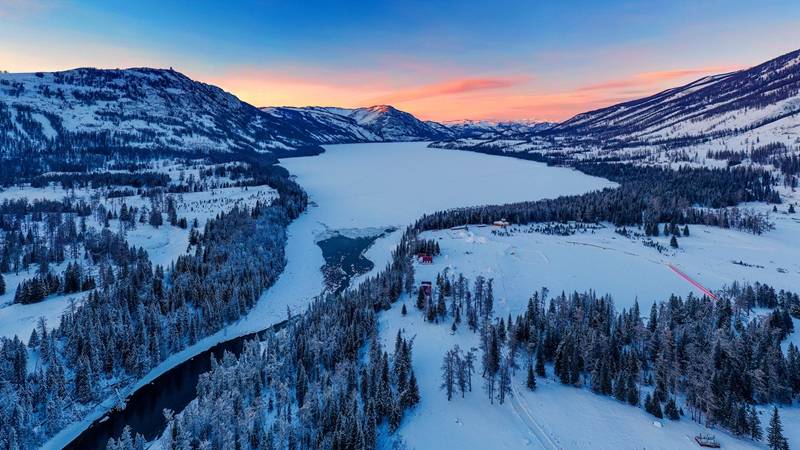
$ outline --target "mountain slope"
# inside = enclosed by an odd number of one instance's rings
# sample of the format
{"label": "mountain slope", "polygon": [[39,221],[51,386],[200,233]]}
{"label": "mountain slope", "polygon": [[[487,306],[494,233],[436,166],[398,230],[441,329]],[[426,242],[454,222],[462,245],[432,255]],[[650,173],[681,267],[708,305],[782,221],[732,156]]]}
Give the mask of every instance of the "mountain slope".
{"label": "mountain slope", "polygon": [[217,87],[194,81],[176,71],[144,68],[105,70],[83,68],[62,72],[27,74],[0,74],[0,148],[4,153],[42,151],[121,148],[182,151],[223,152],[251,150],[278,155],[290,155],[299,152],[317,152],[316,141],[301,128],[290,122],[278,120]]}
{"label": "mountain slope", "polygon": [[408,113],[387,105],[379,105],[362,108],[314,107],[266,107],[261,110],[278,119],[290,121],[309,134],[320,144],[371,142],[416,141],[444,139],[454,136],[448,127],[436,122],[420,120]]}
{"label": "mountain slope", "polygon": [[368,142],[375,142],[383,140],[381,136],[374,133],[351,118],[331,111],[332,108],[318,107],[266,107],[260,109],[265,113],[279,120],[291,122],[309,134],[317,143],[324,144]]}
{"label": "mountain slope", "polygon": [[716,167],[742,163],[780,167],[788,173],[794,170],[790,158],[796,158],[800,152],[800,49],[748,69],[702,78],[691,83],[639,99],[576,115],[570,119],[546,128],[502,134],[491,132],[482,134],[480,124],[466,124],[466,130],[473,129],[472,135],[451,124],[456,138],[434,142],[432,147],[462,149],[493,154],[503,154],[557,164],[569,164],[592,161],[622,162],[669,167],[679,164]]}
{"label": "mountain slope", "polygon": [[420,120],[408,113],[387,105],[378,105],[369,107],[352,109],[333,108],[329,111],[351,118],[357,123],[379,136],[385,141],[405,141],[442,139],[450,134],[440,127],[431,125]]}
{"label": "mountain slope", "polygon": [[774,127],[776,123],[796,125],[800,111],[800,49],[745,70],[707,77],[648,97],[581,114],[553,127],[547,134],[562,134],[602,140],[614,139],[630,143],[694,143],[742,133],[769,125]]}

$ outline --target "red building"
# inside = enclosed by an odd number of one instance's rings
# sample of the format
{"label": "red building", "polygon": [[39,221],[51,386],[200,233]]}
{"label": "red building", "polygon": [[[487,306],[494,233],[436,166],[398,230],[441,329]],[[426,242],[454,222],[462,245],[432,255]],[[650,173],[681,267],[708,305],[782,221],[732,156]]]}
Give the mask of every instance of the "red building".
{"label": "red building", "polygon": [[431,264],[433,263],[433,259],[432,255],[426,254],[419,254],[418,257],[418,262],[422,264]]}

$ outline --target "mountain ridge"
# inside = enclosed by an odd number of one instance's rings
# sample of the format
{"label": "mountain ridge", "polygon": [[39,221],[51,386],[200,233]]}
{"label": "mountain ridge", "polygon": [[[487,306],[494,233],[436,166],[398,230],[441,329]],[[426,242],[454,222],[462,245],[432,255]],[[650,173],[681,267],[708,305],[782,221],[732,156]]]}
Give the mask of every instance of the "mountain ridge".
{"label": "mountain ridge", "polygon": [[65,150],[87,150],[121,147],[146,150],[216,152],[253,151],[278,155],[320,152],[318,145],[308,133],[292,124],[277,121],[218,87],[197,81],[171,69],[134,68],[128,69],[104,69],[80,68],[59,72],[43,72],[0,75],[0,146],[6,154]]}
{"label": "mountain ridge", "polygon": [[800,113],[800,50],[795,50],[752,67],[732,72],[704,77],[684,85],[675,87],[649,96],[582,113],[556,125],[548,130],[548,134],[568,134],[601,139],[621,139],[633,142],[656,142],[695,141],[748,131]]}

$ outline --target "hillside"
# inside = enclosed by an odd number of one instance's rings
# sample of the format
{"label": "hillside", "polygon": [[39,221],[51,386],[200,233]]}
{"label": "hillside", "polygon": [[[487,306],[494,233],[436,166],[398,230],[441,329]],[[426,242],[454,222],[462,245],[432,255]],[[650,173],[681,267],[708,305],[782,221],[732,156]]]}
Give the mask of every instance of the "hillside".
{"label": "hillside", "polygon": [[547,128],[502,135],[461,134],[455,139],[434,143],[436,147],[466,149],[490,153],[507,153],[523,157],[565,163],[590,160],[623,161],[641,161],[651,164],[668,165],[677,162],[711,166],[741,163],[744,159],[756,164],[772,164],[791,176],[794,166],[787,168],[786,158],[796,153],[800,139],[800,50],[781,56],[751,68],[729,73],[711,76],[643,98],[584,113]]}
{"label": "hillside", "polygon": [[667,90],[651,96],[578,115],[552,128],[550,132],[557,134],[570,134],[604,140],[615,139],[632,143],[691,143],[743,133],[770,125],[787,125],[796,127],[800,104],[800,50],[781,56],[754,67],[734,72],[702,78],[686,85]]}
{"label": "hillside", "polygon": [[317,143],[324,144],[369,142],[383,141],[382,137],[356,122],[353,118],[332,112],[333,108],[317,107],[266,107],[261,109],[266,114],[278,120],[291,122],[307,132]]}
{"label": "hillside", "polygon": [[420,141],[450,138],[454,136],[449,128],[438,123],[429,121],[421,121],[411,114],[387,105],[380,105],[371,107],[355,108],[319,107],[270,107],[261,109],[273,117],[294,122],[311,135],[321,144],[371,142]]}
{"label": "hillside", "polygon": [[118,70],[82,69],[50,73],[0,74],[0,147],[6,155],[18,152],[128,148],[156,150],[217,152],[248,150],[285,155],[294,154],[299,149],[305,152],[317,152],[315,139],[290,122],[275,119],[217,87],[195,81],[173,70],[141,68]]}

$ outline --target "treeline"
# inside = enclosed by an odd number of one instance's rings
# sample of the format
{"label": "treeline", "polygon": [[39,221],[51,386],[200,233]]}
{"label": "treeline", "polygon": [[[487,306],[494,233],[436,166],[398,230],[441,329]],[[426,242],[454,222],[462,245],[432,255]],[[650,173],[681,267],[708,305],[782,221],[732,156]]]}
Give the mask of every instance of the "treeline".
{"label": "treeline", "polygon": [[551,199],[500,205],[460,208],[426,215],[417,222],[416,227],[419,231],[448,228],[468,224],[489,224],[502,219],[518,224],[574,221],[591,223],[610,222],[617,226],[641,225],[649,228],[662,222],[677,225],[696,224],[738,228],[758,233],[768,229],[768,223],[763,215],[745,213],[731,208],[739,203],[753,201],[781,202],[778,193],[772,188],[773,180],[768,172],[744,168],[714,169],[683,169],[675,170],[619,164],[578,164],[578,169],[588,174],[604,177],[621,184],[618,188],[609,188],[581,195],[567,196]]}
{"label": "treeline", "polygon": [[[79,212],[53,212],[43,213],[36,210],[29,215],[21,215],[17,212],[0,215],[0,229],[3,233],[0,248],[0,273],[25,271],[33,264],[38,264],[40,272],[46,272],[50,264],[62,263],[69,257],[74,259],[80,256],[81,245],[86,245],[86,239],[90,236],[86,222],[87,213],[91,208],[84,209],[82,205],[76,209],[71,207],[67,201],[59,209]],[[22,204],[18,211],[26,210]]]}
{"label": "treeline", "polygon": [[84,274],[83,268],[77,263],[68,263],[62,277],[49,272],[39,274],[30,279],[21,281],[15,293],[14,299],[14,303],[26,304],[30,304],[39,302],[49,295],[56,294],[67,294],[87,291],[95,288],[95,278],[89,274]]}
{"label": "treeline", "polygon": [[419,392],[411,361],[413,341],[398,333],[392,355],[378,344],[377,312],[388,308],[402,293],[411,291],[414,286],[412,256],[421,246],[407,230],[386,269],[351,290],[314,301],[307,311],[291,320],[291,324],[286,330],[268,335],[259,345],[253,344],[237,359],[226,357],[198,382],[198,398],[176,417],[172,417],[162,439],[164,447],[170,449],[201,448],[278,449],[289,448],[374,449],[381,426],[393,432],[399,425],[404,411],[419,402]]}
{"label": "treeline", "polygon": [[726,161],[730,167],[739,164],[743,161],[748,159],[759,164],[770,164],[782,172],[784,176],[783,184],[794,189],[798,184],[797,174],[800,174],[800,155],[798,155],[783,143],[775,142],[753,148],[749,151],[741,150],[737,151],[733,150],[727,150],[709,151],[707,154],[709,158]]}
{"label": "treeline", "polygon": [[[510,391],[509,375],[523,363],[529,372],[545,377],[548,363],[552,364],[554,376],[564,384],[588,387],[593,391],[645,409],[656,416],[678,420],[681,415],[676,398],[682,396],[692,418],[708,425],[723,426],[736,434],[760,438],[762,431],[752,405],[771,403],[790,404],[800,393],[800,351],[791,343],[785,356],[781,349],[781,341],[794,330],[790,312],[800,313],[798,294],[775,290],[765,285],[736,285],[722,292],[718,301],[690,295],[686,299],[674,296],[653,305],[648,318],[643,319],[637,302],[628,310],[616,311],[612,298],[596,296],[595,292],[562,294],[549,299],[546,290],[532,294],[525,312],[515,317],[493,318],[492,282],[477,277],[472,287],[463,276],[456,277],[445,273],[438,276],[434,291],[421,303],[428,321],[451,322],[454,329],[464,325],[481,335],[482,370],[486,395],[501,402]],[[774,309],[763,317],[749,316],[751,307],[772,305]],[[449,369],[443,368],[443,379],[447,379]],[[535,379],[527,384],[535,389]]]}
{"label": "treeline", "polygon": [[[65,313],[55,328],[41,322],[28,341],[28,349],[17,339],[0,338],[0,449],[32,448],[40,444],[68,423],[80,418],[95,402],[108,397],[117,385],[133,382],[172,354],[219,330],[248,311],[266,288],[273,283],[285,265],[286,226],[305,206],[305,193],[287,177],[274,185],[284,197],[270,205],[258,203],[250,209],[237,207],[208,221],[201,233],[195,233],[191,254],[180,256],[171,268],[154,267],[144,250],[126,246],[124,236],[105,229],[98,233],[86,231],[86,254],[97,267],[97,289]],[[273,180],[281,180],[280,173],[266,167]],[[33,356],[38,363],[31,372],[27,366]]]}
{"label": "treeline", "polygon": [[37,199],[30,201],[26,198],[14,199],[4,199],[0,206],[0,228],[4,231],[11,231],[15,229],[12,225],[15,219],[20,219],[30,214],[33,222],[41,222],[45,214],[54,213],[59,213],[64,214],[73,213],[79,216],[89,216],[91,213],[91,206],[83,200],[74,201],[68,197],[61,200]]}
{"label": "treeline", "polygon": [[58,183],[66,190],[85,187],[96,189],[104,187],[119,186],[129,186],[134,188],[155,187],[165,187],[169,185],[170,181],[169,175],[163,173],[148,171],[142,171],[135,173],[113,172],[75,173],[63,173],[39,175],[31,180],[31,186],[37,188],[45,187],[52,183]]}

